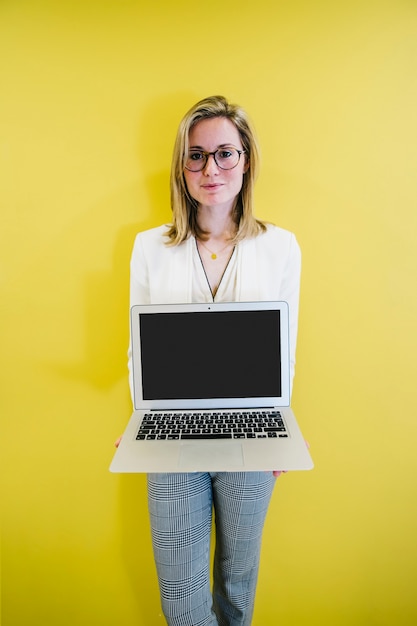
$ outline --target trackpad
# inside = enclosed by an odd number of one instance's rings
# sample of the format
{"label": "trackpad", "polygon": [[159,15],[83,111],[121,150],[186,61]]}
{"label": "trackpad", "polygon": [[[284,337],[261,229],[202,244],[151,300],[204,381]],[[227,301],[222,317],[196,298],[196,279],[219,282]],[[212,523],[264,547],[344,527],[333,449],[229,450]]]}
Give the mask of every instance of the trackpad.
{"label": "trackpad", "polygon": [[244,465],[243,453],[241,444],[237,442],[223,442],[219,441],[214,444],[204,444],[203,442],[195,443],[185,443],[181,445],[179,465],[182,469],[188,469],[191,471],[218,471],[236,469],[242,469]]}

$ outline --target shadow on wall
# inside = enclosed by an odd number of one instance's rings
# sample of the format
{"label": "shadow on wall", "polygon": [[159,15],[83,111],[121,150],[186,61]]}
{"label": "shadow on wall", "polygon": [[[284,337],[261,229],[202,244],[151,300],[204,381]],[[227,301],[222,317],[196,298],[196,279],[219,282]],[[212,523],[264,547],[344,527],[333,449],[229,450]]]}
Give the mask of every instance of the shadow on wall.
{"label": "shadow on wall", "polygon": [[[78,315],[77,307],[81,305],[83,309],[84,324],[83,355],[81,360],[74,362],[54,363],[50,366],[62,376],[71,380],[82,381],[97,389],[109,389],[121,379],[127,376],[128,317],[129,299],[129,259],[135,235],[138,230],[138,224],[130,224],[121,228],[115,238],[112,267],[108,270],[95,271],[81,270],[81,297],[74,302],[66,304],[65,325],[71,325],[70,314]],[[73,231],[84,233],[83,237],[99,238],[97,225],[101,224],[109,206],[113,211],[125,194],[121,194],[117,201],[113,198],[107,202],[106,208],[102,205],[83,219],[83,224],[77,224]],[[60,253],[67,247],[69,256],[84,245],[79,239],[70,234],[69,239],[60,242]]]}

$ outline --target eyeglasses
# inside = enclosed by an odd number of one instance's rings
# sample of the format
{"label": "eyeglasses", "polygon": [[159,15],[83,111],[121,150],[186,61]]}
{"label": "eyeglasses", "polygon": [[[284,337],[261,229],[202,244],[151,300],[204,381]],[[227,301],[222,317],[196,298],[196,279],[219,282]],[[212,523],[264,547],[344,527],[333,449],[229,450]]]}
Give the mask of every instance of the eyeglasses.
{"label": "eyeglasses", "polygon": [[241,154],[245,152],[244,150],[239,150],[232,147],[228,147],[226,148],[220,148],[213,152],[206,152],[199,150],[191,150],[189,153],[185,163],[185,167],[187,170],[195,172],[203,170],[206,166],[209,156],[213,156],[215,163],[220,169],[227,170],[235,168],[239,163]]}

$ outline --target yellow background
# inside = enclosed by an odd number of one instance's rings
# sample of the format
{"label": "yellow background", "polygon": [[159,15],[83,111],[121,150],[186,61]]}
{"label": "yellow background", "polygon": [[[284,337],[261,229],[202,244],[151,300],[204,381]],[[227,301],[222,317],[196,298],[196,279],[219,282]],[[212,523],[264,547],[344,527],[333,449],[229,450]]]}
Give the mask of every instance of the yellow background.
{"label": "yellow background", "polygon": [[80,1],[3,0],[0,5],[1,346],[2,494],[2,609],[4,626],[92,626],[150,626],[163,624],[150,545],[143,476],[112,476],[108,471],[115,439],[131,414],[126,372],[129,258],[135,232],[170,220],[168,181],[171,152],[177,124],[184,111],[199,98],[219,92],[244,105],[253,117],[262,143],[263,165],[256,198],[258,215],[296,232],[304,254],[298,360],[293,402],[317,465],[312,473],[291,473],[279,479],[266,527],[254,626],[410,626],[417,623],[416,363],[417,81],[417,3],[413,0],[270,0],[197,3],[181,0],[120,0]]}

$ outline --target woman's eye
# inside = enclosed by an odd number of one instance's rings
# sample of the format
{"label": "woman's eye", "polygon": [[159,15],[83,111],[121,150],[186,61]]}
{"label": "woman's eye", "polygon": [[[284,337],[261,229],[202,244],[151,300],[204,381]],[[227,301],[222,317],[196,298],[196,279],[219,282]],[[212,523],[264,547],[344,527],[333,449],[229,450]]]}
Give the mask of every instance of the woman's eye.
{"label": "woman's eye", "polygon": [[198,152],[192,152],[194,153],[190,153],[189,158],[193,161],[198,161],[204,158],[204,156],[202,153]]}
{"label": "woman's eye", "polygon": [[227,159],[231,157],[232,156],[232,152],[229,150],[222,150],[218,152],[219,157],[222,159]]}

